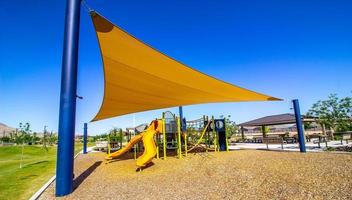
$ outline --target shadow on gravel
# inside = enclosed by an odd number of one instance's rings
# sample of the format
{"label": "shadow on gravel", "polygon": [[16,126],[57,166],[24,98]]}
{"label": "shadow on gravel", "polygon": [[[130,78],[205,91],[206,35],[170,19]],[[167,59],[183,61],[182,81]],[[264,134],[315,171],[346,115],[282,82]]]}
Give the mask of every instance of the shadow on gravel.
{"label": "shadow on gravel", "polygon": [[95,169],[101,165],[102,161],[97,161],[99,162],[96,162],[83,172],[76,178],[74,179],[73,184],[73,190],[77,189],[80,184],[92,173],[93,173]]}
{"label": "shadow on gravel", "polygon": [[[104,164],[107,164],[120,161],[126,160],[130,160],[134,159],[134,153],[132,152],[129,152],[125,153],[117,158],[111,159],[113,160],[109,160]],[[137,152],[136,156],[137,158],[143,154],[143,152]]]}
{"label": "shadow on gravel", "polygon": [[143,170],[148,168],[154,165],[154,163],[152,162],[150,162],[145,165],[147,166],[137,168],[136,171],[137,172],[139,172],[143,171]]}

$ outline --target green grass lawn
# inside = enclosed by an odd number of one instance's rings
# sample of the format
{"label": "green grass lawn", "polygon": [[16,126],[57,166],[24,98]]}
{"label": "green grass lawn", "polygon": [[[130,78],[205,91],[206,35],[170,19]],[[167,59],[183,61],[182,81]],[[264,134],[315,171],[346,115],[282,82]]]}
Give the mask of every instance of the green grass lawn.
{"label": "green grass lawn", "polygon": [[[56,160],[56,147],[49,147],[47,152],[42,146],[24,146],[22,168],[20,168],[22,146],[6,146],[4,147],[0,147],[0,200],[5,199],[28,199],[32,195],[46,182],[55,174]],[[75,143],[75,153],[78,153],[82,148],[82,143]]]}

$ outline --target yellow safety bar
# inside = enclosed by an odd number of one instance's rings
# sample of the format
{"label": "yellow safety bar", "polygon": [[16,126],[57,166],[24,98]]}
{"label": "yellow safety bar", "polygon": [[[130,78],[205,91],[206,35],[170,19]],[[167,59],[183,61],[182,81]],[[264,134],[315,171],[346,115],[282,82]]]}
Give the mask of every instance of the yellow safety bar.
{"label": "yellow safety bar", "polygon": [[110,134],[108,134],[108,155],[110,155],[111,154],[110,149]]}
{"label": "yellow safety bar", "polygon": [[178,156],[181,160],[182,156],[182,151],[181,136],[181,130],[180,123],[180,119],[181,118],[177,117],[177,126],[178,142]]}
{"label": "yellow safety bar", "polygon": [[199,138],[197,142],[193,147],[186,151],[190,152],[191,151],[200,144],[207,129],[210,123],[210,122],[209,120],[203,131],[200,138]]}
{"label": "yellow safety bar", "polygon": [[166,159],[166,130],[165,121],[164,114],[162,119],[163,121],[163,130],[162,128],[163,132],[163,156],[165,161]]}
{"label": "yellow safety bar", "polygon": [[225,130],[226,144],[226,149],[227,153],[229,150],[228,137],[228,130],[227,132],[228,128],[227,130],[226,118],[224,118],[225,124]]}
{"label": "yellow safety bar", "polygon": [[188,141],[187,134],[186,132],[184,136],[185,148],[185,155],[187,158],[187,147],[188,149],[187,145]]}
{"label": "yellow safety bar", "polygon": [[213,140],[215,152],[218,151],[217,146],[218,146],[217,143],[217,135],[215,131],[215,122],[214,117],[213,115],[211,120],[213,125],[212,132],[213,136]]}

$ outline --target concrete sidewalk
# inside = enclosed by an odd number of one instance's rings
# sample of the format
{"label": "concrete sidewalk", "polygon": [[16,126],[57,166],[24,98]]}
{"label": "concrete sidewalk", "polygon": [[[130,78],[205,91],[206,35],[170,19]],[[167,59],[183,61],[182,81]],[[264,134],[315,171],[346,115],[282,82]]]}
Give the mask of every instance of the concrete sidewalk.
{"label": "concrete sidewalk", "polygon": [[[237,143],[233,144],[230,144],[229,147],[230,150],[241,149],[251,149],[260,150],[267,149],[267,145],[264,143]],[[281,144],[268,144],[269,150],[288,151],[299,151],[299,147],[298,143],[294,144],[285,144],[283,145],[283,149],[281,148]],[[307,142],[306,144],[306,148],[307,152],[323,152],[326,148],[326,144],[324,143],[320,143],[320,147],[319,149],[317,142],[316,144],[312,142]],[[344,141],[342,146],[340,141],[330,141],[326,143],[328,147],[338,147],[352,145],[350,144],[346,144]]]}

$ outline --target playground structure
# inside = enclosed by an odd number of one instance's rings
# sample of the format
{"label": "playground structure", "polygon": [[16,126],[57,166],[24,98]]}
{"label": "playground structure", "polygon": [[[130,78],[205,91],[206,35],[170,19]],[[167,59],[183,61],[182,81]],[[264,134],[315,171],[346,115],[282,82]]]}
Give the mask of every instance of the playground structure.
{"label": "playground structure", "polygon": [[143,167],[147,165],[153,158],[156,154],[156,150],[157,150],[154,140],[154,136],[163,132],[163,120],[155,120],[150,123],[150,124],[148,128],[144,131],[131,139],[127,145],[119,150],[111,154],[109,153],[106,159],[110,160],[111,159],[116,158],[123,154],[127,152],[137,143],[142,140],[144,145],[144,152],[142,156],[140,156],[137,160],[137,166],[139,167]]}
{"label": "playground structure", "polygon": [[[135,136],[128,142],[126,146],[121,148],[117,151],[112,153],[108,149],[108,155],[106,156],[106,160],[110,160],[115,159],[128,152],[133,148],[135,153],[136,165],[141,169],[151,162],[155,156],[159,160],[161,151],[162,153],[164,161],[167,157],[168,151],[175,151],[177,157],[181,159],[183,156],[187,156],[187,152],[208,151],[213,151],[217,152],[222,151],[228,151],[228,146],[226,126],[226,119],[214,119],[214,117],[209,119],[206,115],[197,120],[187,121],[184,117],[181,121],[181,117],[177,116],[169,111],[167,111],[162,114],[162,118],[152,121],[146,130]],[[136,149],[141,149],[136,145],[142,141],[143,143],[144,152],[140,157],[136,158]]]}

